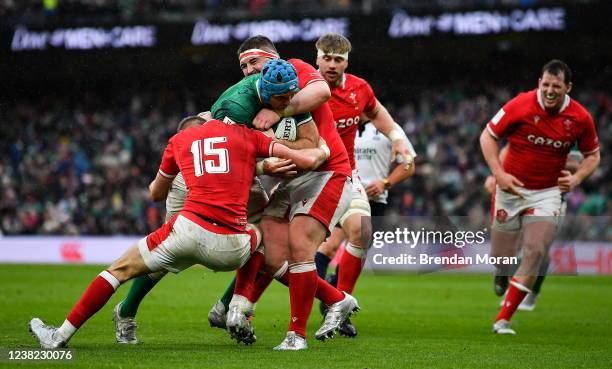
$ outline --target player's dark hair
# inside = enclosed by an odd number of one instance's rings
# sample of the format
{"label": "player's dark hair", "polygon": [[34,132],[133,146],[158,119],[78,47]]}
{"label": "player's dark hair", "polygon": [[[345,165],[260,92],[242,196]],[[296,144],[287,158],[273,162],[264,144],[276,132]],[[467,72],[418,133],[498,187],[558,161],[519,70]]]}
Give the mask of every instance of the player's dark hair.
{"label": "player's dark hair", "polygon": [[198,116],[188,116],[184,118],[178,123],[177,130],[177,132],[195,125],[199,125],[205,122],[206,121],[202,118]]}
{"label": "player's dark hair", "polygon": [[238,49],[237,54],[238,56],[243,52],[250,49],[260,49],[278,54],[278,52],[274,44],[268,37],[261,35],[257,35],[251,37],[247,39],[242,43]]}
{"label": "player's dark hair", "polygon": [[562,61],[557,59],[553,59],[544,65],[542,69],[542,76],[546,72],[553,75],[558,76],[562,74],[564,79],[565,84],[571,83],[572,79],[572,74],[571,70],[567,64]]}

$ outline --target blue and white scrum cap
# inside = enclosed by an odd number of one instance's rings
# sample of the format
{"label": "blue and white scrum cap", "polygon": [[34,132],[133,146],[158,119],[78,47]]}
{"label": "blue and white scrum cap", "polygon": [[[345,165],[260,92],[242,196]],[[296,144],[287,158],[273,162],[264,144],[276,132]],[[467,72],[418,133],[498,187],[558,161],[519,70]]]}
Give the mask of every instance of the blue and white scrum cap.
{"label": "blue and white scrum cap", "polygon": [[298,90],[298,79],[296,69],[288,62],[281,59],[272,59],[265,63],[262,69],[258,85],[259,87],[262,100],[265,104],[269,104],[271,96],[284,94]]}

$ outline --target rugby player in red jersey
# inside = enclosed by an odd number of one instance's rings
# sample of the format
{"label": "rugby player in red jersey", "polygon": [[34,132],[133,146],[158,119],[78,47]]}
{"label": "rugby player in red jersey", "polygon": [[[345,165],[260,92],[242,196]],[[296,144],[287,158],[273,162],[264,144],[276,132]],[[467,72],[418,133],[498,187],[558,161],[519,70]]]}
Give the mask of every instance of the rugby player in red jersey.
{"label": "rugby player in red jersey", "polygon": [[[365,189],[361,182],[355,163],[354,149],[360,118],[364,116],[384,135],[392,142],[391,156],[387,159],[392,162],[398,154],[402,155],[406,167],[409,171],[413,159],[403,135],[386,109],[377,99],[369,83],[361,78],[346,72],[349,56],[352,46],[347,38],[339,34],[330,33],[320,37],[316,43],[319,71],[329,85],[332,95],[329,102],[334,118],[336,128],[348,153],[352,172],[353,187],[350,207],[342,216],[338,224],[342,228],[335,228],[329,240],[320,246],[315,259],[319,275],[324,278],[330,261],[335,254],[342,240],[347,239],[345,250],[339,262],[338,281],[337,287],[342,291],[352,294],[364,263],[371,234],[371,210],[368,199],[368,192],[373,189]],[[349,320],[342,325],[340,332],[351,337],[356,335],[356,331]],[[385,190],[391,184],[387,180]]]}
{"label": "rugby player in red jersey", "polygon": [[[92,316],[103,307],[121,284],[137,276],[165,270],[177,273],[195,264],[201,264],[218,271],[230,271],[244,265],[261,241],[255,228],[248,226],[246,219],[246,207],[253,178],[256,158],[274,156],[291,160],[297,168],[308,169],[318,166],[326,156],[322,149],[293,150],[275,141],[261,132],[230,122],[212,121],[181,131],[170,139],[164,153],[157,176],[150,186],[152,199],[165,199],[174,178],[180,171],[189,190],[183,209],[166,223],[130,248],[116,261],[93,280],[60,327],[56,328],[46,325],[38,318],[32,318],[28,327],[43,348],[53,348],[64,347],[77,330]],[[289,90],[281,91],[276,88],[272,97],[295,93]]]}
{"label": "rugby player in red jersey", "polygon": [[[495,320],[493,331],[499,334],[515,334],[510,323],[510,319],[525,296],[530,292],[537,277],[540,265],[546,257],[560,220],[563,192],[569,192],[581,183],[593,172],[600,162],[599,144],[594,122],[588,111],[568,95],[572,88],[570,68],[561,60],[552,60],[543,66],[537,89],[520,94],[504,105],[486,126],[480,137],[481,150],[497,182],[491,240],[493,247],[510,244],[518,232],[522,232],[521,246],[523,257],[518,269],[512,278],[502,307]],[[575,142],[584,156],[584,160],[573,174],[565,169],[567,156]],[[498,139],[507,138],[508,150],[502,164],[499,158]]]}
{"label": "rugby player in red jersey", "polygon": [[[315,171],[289,181],[283,182],[274,193],[262,219],[261,226],[264,235],[265,253],[268,272],[281,281],[288,275],[291,307],[291,319],[286,339],[276,348],[283,350],[306,349],[305,329],[315,295],[320,298],[322,293],[328,295],[337,290],[317,276],[314,255],[317,248],[325,239],[346,209],[350,200],[350,182],[351,170],[346,151],[335,128],[331,111],[325,100],[329,97],[327,84],[313,67],[298,59],[288,59],[297,71],[301,90],[282,112],[264,108],[253,121],[253,125],[260,129],[267,129],[282,117],[287,117],[310,110],[320,137],[324,139],[330,151],[330,155],[326,162]],[[265,37],[257,36],[245,41],[241,46],[238,53],[241,68],[245,74],[257,73],[268,59],[279,56],[272,42]],[[332,305],[331,312],[315,335],[316,339],[325,339],[333,335],[348,313],[358,308],[356,301],[348,294],[344,299]],[[344,181],[341,190],[340,180]],[[257,299],[262,291],[260,287]]]}
{"label": "rugby player in red jersey", "polygon": [[[211,326],[227,328],[233,338],[246,343],[255,342],[254,333],[247,318],[253,313],[254,305],[274,277],[288,285],[289,225],[285,217],[289,203],[287,196],[290,191],[279,192],[261,223],[266,248],[265,255],[268,273],[257,275],[257,263],[249,263],[239,271],[239,275],[251,275],[253,280],[249,283],[245,278],[238,278],[229,286],[224,295],[212,308],[208,316]],[[263,109],[252,122],[269,121],[269,116],[275,117],[273,123],[283,116],[291,117],[311,110],[316,126],[313,130],[313,123],[298,126],[298,140],[294,142],[283,141],[287,146],[295,148],[307,147],[309,141],[315,146],[320,134],[330,149],[330,156],[319,171],[341,173],[349,179],[350,169],[346,153],[334,128],[331,112],[326,105],[319,107],[330,95],[327,84],[313,67],[297,59],[290,59],[290,63],[295,67],[299,78],[300,91],[280,110]],[[339,205],[348,204],[349,190],[343,196],[347,199],[336,204],[320,188],[322,182],[308,176],[302,176],[296,183],[293,193],[304,195],[304,191],[318,194],[304,204],[304,198],[293,200],[297,216],[306,211],[321,224],[336,222],[325,218],[337,216],[335,210]],[[318,332],[318,339],[324,339],[333,334],[348,312],[357,306],[355,300],[345,295],[315,275],[317,280],[316,297],[335,308],[338,314],[331,315]],[[240,66],[245,76],[259,73],[268,61],[279,58],[274,44],[265,36],[255,36],[246,40],[238,51]],[[289,338],[292,345],[280,345],[279,349],[303,349],[307,347],[304,339],[306,322],[310,309],[307,303],[292,304],[298,312],[292,315]],[[132,315],[125,318],[116,316],[118,336],[135,337],[133,318],[136,309],[132,309]],[[137,306],[153,285],[146,286],[134,285],[123,302],[130,306]],[[277,162],[264,162],[264,173],[269,174],[283,173],[292,168],[290,162],[282,160]],[[306,271],[300,277],[310,274],[309,265],[305,264],[300,270]],[[207,112],[200,115],[210,118],[211,114]],[[134,338],[130,343],[138,342]],[[129,327],[123,331],[122,326]]]}

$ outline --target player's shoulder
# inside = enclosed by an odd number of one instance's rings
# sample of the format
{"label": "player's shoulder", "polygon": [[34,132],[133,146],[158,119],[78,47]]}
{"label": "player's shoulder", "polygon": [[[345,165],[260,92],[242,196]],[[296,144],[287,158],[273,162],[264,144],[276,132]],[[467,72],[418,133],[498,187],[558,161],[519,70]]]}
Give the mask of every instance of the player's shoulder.
{"label": "player's shoulder", "polygon": [[592,117],[590,113],[581,103],[574,99],[570,98],[570,101],[567,109],[568,113],[569,113],[576,116],[579,120],[583,121],[587,121],[592,120]]}
{"label": "player's shoulder", "polygon": [[533,90],[520,92],[510,101],[520,102],[518,103],[525,104],[537,104],[537,89]]}
{"label": "player's shoulder", "polygon": [[345,73],[344,76],[345,80],[344,81],[344,89],[354,91],[360,91],[365,94],[368,95],[373,93],[373,90],[368,81],[362,78],[355,75],[349,73]]}
{"label": "player's shoulder", "polygon": [[344,73],[345,79],[345,83],[348,85],[353,85],[357,86],[364,85],[369,85],[369,83],[364,79],[353,74],[348,73]]}
{"label": "player's shoulder", "polygon": [[295,67],[298,72],[305,69],[312,69],[316,70],[312,65],[306,62],[301,59],[296,58],[292,58],[287,60],[287,61]]}
{"label": "player's shoulder", "polygon": [[529,90],[531,91],[520,92],[513,98],[504,106],[504,111],[507,113],[519,114],[520,115],[524,113],[528,114],[534,110],[538,108],[537,90]]}

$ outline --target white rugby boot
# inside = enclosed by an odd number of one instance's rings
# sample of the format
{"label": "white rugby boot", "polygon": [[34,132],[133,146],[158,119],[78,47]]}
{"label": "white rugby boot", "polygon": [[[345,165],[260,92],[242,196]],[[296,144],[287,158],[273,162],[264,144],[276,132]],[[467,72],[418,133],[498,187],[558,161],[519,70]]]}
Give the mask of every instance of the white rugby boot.
{"label": "white rugby boot", "polygon": [[496,321],[493,326],[493,332],[497,334],[504,334],[515,335],[516,333],[511,327],[511,323],[508,321],[504,319],[499,319],[501,320]]}
{"label": "white rugby boot", "polygon": [[533,311],[535,308],[538,295],[532,292],[527,294],[521,303],[518,307],[518,310],[525,311]]}
{"label": "white rugby boot", "polygon": [[256,341],[255,331],[251,323],[250,319],[252,315],[245,314],[238,306],[231,306],[227,314],[227,321],[226,319],[227,330],[233,340],[234,338],[238,343],[242,342],[248,345],[255,343]]}
{"label": "white rugby boot", "polygon": [[330,305],[321,326],[315,334],[315,338],[319,340],[325,340],[333,337],[343,322],[354,313],[360,310],[360,308],[356,299],[345,292],[342,293],[345,295],[344,299],[334,304]]}
{"label": "white rugby boot", "polygon": [[227,311],[226,311],[225,307],[221,301],[217,301],[210,310],[208,314],[208,320],[211,327],[215,327],[220,328],[225,330],[226,328]]}
{"label": "white rugby boot", "polygon": [[274,350],[283,351],[281,350],[290,351],[304,350],[309,349],[305,338],[297,334],[293,331],[288,331],[285,339],[278,346],[274,347]]}
{"label": "white rugby boot", "polygon": [[33,318],[29,323],[29,330],[32,335],[38,340],[41,347],[47,349],[53,349],[66,347],[67,342],[63,340],[56,338],[57,334],[55,334],[58,330],[58,328],[52,326],[46,325],[38,318]]}
{"label": "white rugby boot", "polygon": [[121,306],[121,302],[115,306],[113,310],[113,314],[112,319],[115,323],[115,331],[116,339],[117,343],[124,344],[137,344],[138,340],[136,334],[137,325],[133,317],[128,317],[124,318],[120,316]]}

